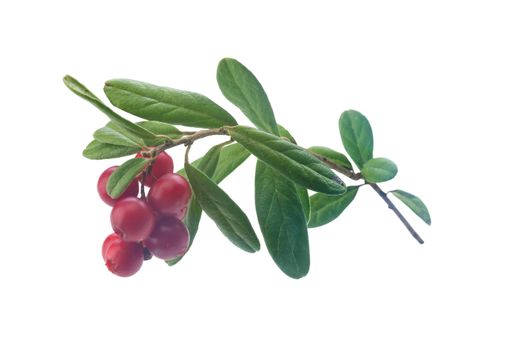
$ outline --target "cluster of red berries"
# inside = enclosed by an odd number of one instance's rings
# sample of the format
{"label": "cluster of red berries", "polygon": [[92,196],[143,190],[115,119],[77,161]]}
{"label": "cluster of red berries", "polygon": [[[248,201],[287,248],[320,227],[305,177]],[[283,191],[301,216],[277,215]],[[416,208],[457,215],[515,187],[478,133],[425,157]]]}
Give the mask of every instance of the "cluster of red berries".
{"label": "cluster of red berries", "polygon": [[[156,158],[147,174],[133,181],[124,193],[117,199],[110,197],[107,192],[106,187],[110,175],[116,170],[117,166],[110,167],[103,172],[98,180],[97,189],[102,200],[107,204],[113,207],[111,214],[111,222],[114,233],[110,234],[105,240],[102,247],[102,255],[108,269],[117,276],[126,277],[135,274],[141,267],[144,261],[154,256],[161,259],[168,260],[181,256],[187,251],[189,244],[189,233],[183,221],[191,195],[191,189],[186,179],[180,175],[173,173],[173,159],[166,153],[162,151]],[[139,191],[139,185],[149,187],[147,198],[137,198]],[[143,157],[140,153],[136,157]]]}

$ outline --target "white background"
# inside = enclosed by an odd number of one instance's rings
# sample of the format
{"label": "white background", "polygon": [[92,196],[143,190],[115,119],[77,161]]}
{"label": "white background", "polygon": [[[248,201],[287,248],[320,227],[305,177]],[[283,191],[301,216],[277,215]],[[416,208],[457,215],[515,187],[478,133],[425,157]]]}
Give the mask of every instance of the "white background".
{"label": "white background", "polygon": [[[0,349],[208,349],[519,349],[519,234],[517,226],[517,137],[519,62],[519,14],[512,1],[472,1],[292,2],[279,3],[235,1],[87,1],[13,1],[0,4],[1,187],[3,203],[0,216]],[[322,145],[342,149],[336,123],[342,110],[357,109],[369,118],[375,134],[375,156],[391,157],[399,166],[399,176],[383,189],[400,188],[419,195],[430,208],[433,226],[427,227],[409,211],[402,209],[427,242],[419,246],[373,191],[365,187],[339,220],[310,232],[312,266],[308,277],[294,281],[278,271],[265,248],[253,256],[233,247],[205,216],[192,250],[180,265],[170,268],[157,260],[149,261],[137,275],[123,280],[107,273],[100,255],[101,242],[110,231],[109,210],[98,198],[94,187],[101,171],[116,161],[90,161],[80,156],[93,131],[107,121],[101,113],[69,92],[62,83],[62,75],[72,74],[100,95],[106,79],[126,77],[203,93],[233,113],[241,123],[249,123],[219,92],[214,75],[220,57],[236,57],[254,72],[267,91],[279,122],[288,128],[303,146]],[[257,229],[252,187],[254,163],[252,158],[222,185],[244,209]],[[201,155],[215,139],[195,145],[193,152]],[[172,152],[180,169],[182,153],[180,149]]]}

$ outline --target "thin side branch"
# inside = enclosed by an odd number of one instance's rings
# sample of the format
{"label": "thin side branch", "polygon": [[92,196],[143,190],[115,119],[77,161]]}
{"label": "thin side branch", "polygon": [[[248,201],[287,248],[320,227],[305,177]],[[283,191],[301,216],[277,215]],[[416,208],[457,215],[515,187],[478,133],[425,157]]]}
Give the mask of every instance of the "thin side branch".
{"label": "thin side branch", "polygon": [[395,206],[384,191],[376,184],[372,183],[368,183],[386,203],[388,205],[389,209],[393,210],[396,215],[408,230],[415,239],[421,244],[425,243],[424,242],[423,240],[414,229],[406,219]]}

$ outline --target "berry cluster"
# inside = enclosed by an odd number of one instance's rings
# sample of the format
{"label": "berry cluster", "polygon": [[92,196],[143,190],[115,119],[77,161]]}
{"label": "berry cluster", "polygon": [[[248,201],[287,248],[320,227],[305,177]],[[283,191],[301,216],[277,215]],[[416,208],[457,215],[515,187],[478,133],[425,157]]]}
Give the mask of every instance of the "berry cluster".
{"label": "berry cluster", "polygon": [[[103,172],[98,180],[97,189],[102,200],[107,204],[113,207],[110,218],[114,233],[110,234],[105,240],[102,247],[102,255],[108,269],[117,276],[126,277],[135,274],[141,267],[144,261],[154,256],[161,259],[168,260],[181,256],[187,251],[189,244],[189,233],[183,221],[191,195],[191,189],[186,179],[180,175],[173,173],[173,160],[167,153],[163,152],[157,156],[149,170],[140,178],[133,181],[122,195],[116,199],[109,196],[106,189],[109,177],[116,170],[117,166],[110,167]],[[143,198],[137,198],[139,191],[139,185],[149,187],[148,195]],[[139,153],[136,157],[144,157]]]}

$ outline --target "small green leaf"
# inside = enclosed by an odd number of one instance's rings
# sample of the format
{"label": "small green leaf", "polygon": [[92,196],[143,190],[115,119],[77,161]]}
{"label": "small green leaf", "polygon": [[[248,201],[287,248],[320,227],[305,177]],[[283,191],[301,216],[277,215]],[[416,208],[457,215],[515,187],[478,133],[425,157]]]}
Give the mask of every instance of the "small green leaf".
{"label": "small green leaf", "polygon": [[136,147],[141,148],[145,147],[143,140],[138,137],[134,137],[133,133],[130,133],[123,127],[113,122],[109,122],[107,125],[95,131],[93,135],[95,140],[99,142],[104,143],[115,145],[131,147],[135,148]]}
{"label": "small green leaf", "polygon": [[[202,214],[202,209],[195,198],[192,198],[188,207],[184,221],[190,236],[190,240],[188,249],[190,248],[196,235]],[[209,177],[212,176],[217,166],[222,147],[222,145],[216,145],[209,150],[200,160],[196,166],[198,169]],[[181,260],[184,255],[165,262],[170,266],[173,266]]]}
{"label": "small green leaf", "polygon": [[114,171],[109,178],[107,185],[107,192],[111,198],[118,198],[128,187],[131,183],[149,164],[151,160],[144,158],[133,158],[125,162]]}
{"label": "small green leaf", "polygon": [[426,223],[431,226],[431,219],[427,208],[420,198],[410,193],[400,190],[394,190],[389,192],[399,199],[407,206],[418,216]]}
{"label": "small green leaf", "polygon": [[332,171],[313,155],[304,149],[294,144],[274,135],[255,129],[243,126],[237,126],[229,129],[230,136],[258,158],[277,170],[283,175],[292,181],[314,191],[332,194],[339,194],[345,192],[345,187],[342,182]]}
{"label": "small green leaf", "polygon": [[398,169],[395,163],[390,160],[386,158],[373,158],[365,163],[361,171],[364,179],[368,182],[375,183],[382,182],[390,180],[396,176]]}
{"label": "small green leaf", "polygon": [[89,159],[96,160],[117,158],[134,154],[138,153],[141,149],[138,147],[130,147],[114,145],[102,143],[95,140],[91,141],[83,151],[83,156]]}
{"label": "small green leaf", "polygon": [[278,136],[284,137],[289,141],[292,143],[297,144],[297,143],[294,138],[288,131],[288,130],[281,125],[278,124],[279,135]]}
{"label": "small green leaf", "polygon": [[358,186],[350,186],[344,194],[337,196],[332,196],[320,193],[315,194],[310,197],[311,211],[310,220],[308,226],[309,228],[313,228],[324,225],[336,219],[349,205],[354,199],[358,190]]}
{"label": "small green leaf", "polygon": [[308,273],[310,265],[310,257],[307,226],[303,208],[295,184],[287,178],[280,176],[279,172],[259,160],[256,165],[255,186],[255,196],[257,217],[266,245],[271,256],[277,265],[284,273],[293,278],[301,278]]}
{"label": "small green leaf", "polygon": [[319,146],[314,146],[307,149],[310,150],[309,151],[316,154],[326,158],[329,160],[342,167],[351,170],[353,170],[351,163],[345,155],[327,147]]}
{"label": "small green leaf", "polygon": [[146,142],[153,142],[157,138],[154,134],[143,128],[120,116],[103,103],[100,99],[87,89],[87,88],[74,78],[70,76],[65,76],[63,80],[66,86],[75,94],[91,103],[109,117],[109,119],[126,129],[127,131],[132,133]]}
{"label": "small green leaf", "polygon": [[366,162],[373,158],[373,136],[371,127],[367,118],[357,111],[349,110],[342,113],[339,122],[339,127],[343,146],[360,170]]}
{"label": "small green leaf", "polygon": [[112,104],[125,111],[145,119],[159,121],[167,123],[203,128],[215,128],[225,126],[229,126],[237,124],[234,118],[226,111],[211,100],[201,94],[164,87],[157,86],[139,81],[124,79],[106,81],[104,89],[105,93]]}
{"label": "small green leaf", "polygon": [[177,139],[183,136],[182,132],[173,125],[157,121],[143,121],[135,123],[156,135],[164,135],[172,139]]}
{"label": "small green leaf", "polygon": [[234,201],[219,187],[208,177],[190,164],[186,164],[185,169],[196,199],[204,211],[217,225],[223,234],[234,244],[240,248],[248,252],[254,252],[260,250],[260,244],[251,224],[246,215]]}
{"label": "small green leaf", "polygon": [[253,74],[246,67],[236,60],[231,58],[225,58],[220,61],[217,70],[217,80],[221,91],[228,100],[237,106],[252,123],[262,130],[273,134],[278,135],[278,131],[273,111],[267,96],[262,86]]}

